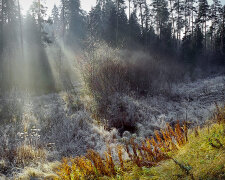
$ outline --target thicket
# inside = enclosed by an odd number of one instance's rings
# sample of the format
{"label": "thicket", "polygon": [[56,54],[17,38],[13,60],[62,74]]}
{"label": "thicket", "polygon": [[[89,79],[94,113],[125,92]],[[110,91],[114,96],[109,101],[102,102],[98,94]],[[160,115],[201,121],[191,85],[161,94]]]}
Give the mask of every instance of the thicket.
{"label": "thicket", "polygon": [[[107,45],[102,45],[95,50],[95,52],[89,54],[82,60],[83,64],[81,64],[81,73],[82,73],[85,86],[85,94],[91,97],[92,101],[88,103],[88,107],[97,119],[106,119],[108,124],[107,124],[109,128],[115,127],[117,128],[127,126],[129,130],[133,129],[132,124],[138,121],[138,114],[131,117],[130,120],[130,124],[125,123],[127,118],[131,112],[129,112],[128,104],[124,103],[122,99],[122,95],[129,95],[137,97],[144,96],[146,97],[160,94],[169,95],[173,85],[183,80],[185,76],[185,68],[180,64],[176,62],[168,62],[166,58],[157,56],[153,57],[141,51],[137,52],[123,51],[107,47]],[[115,117],[116,113],[120,116]],[[114,113],[110,113],[112,110]]]}

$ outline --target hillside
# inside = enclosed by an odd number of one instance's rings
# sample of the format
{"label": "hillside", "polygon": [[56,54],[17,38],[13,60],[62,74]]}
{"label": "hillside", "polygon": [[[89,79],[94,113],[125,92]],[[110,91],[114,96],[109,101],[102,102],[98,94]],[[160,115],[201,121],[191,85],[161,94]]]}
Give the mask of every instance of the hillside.
{"label": "hillside", "polygon": [[[0,170],[4,174],[9,177],[16,171],[11,165],[15,166],[17,173],[23,171],[23,167],[32,167],[39,162],[38,158],[24,164],[14,164],[15,158],[11,159],[5,159],[5,153],[11,153],[17,147],[29,146],[35,150],[37,146],[41,146],[45,153],[45,161],[52,161],[59,160],[63,157],[82,155],[89,149],[93,149],[102,153],[106,149],[105,142],[110,142],[112,146],[124,141],[128,137],[132,135],[127,130],[120,137],[118,130],[114,129],[109,131],[105,129],[93,119],[90,113],[85,110],[80,99],[79,92],[69,92],[67,93],[51,94],[37,97],[27,96],[17,98],[16,96],[12,97],[6,97],[1,100],[2,107],[1,115],[2,119],[13,118],[20,118],[21,124],[14,125],[17,122],[5,123],[1,128],[1,149],[3,161],[6,166],[11,166],[5,171]],[[199,80],[185,84],[179,84],[173,87],[172,93],[168,96],[162,94],[157,96],[145,98],[136,98],[128,95],[124,96],[118,94],[116,95],[122,97],[123,102],[130,112],[129,116],[133,116],[132,112],[138,113],[140,117],[140,121],[136,122],[135,133],[137,138],[141,139],[153,135],[155,130],[165,127],[168,121],[172,126],[178,119],[180,122],[188,120],[190,128],[195,126],[204,124],[212,115],[215,109],[215,101],[219,104],[223,104],[225,87],[224,82],[224,76],[215,77]],[[8,108],[7,112],[4,110]],[[11,114],[7,113],[9,110]],[[11,102],[17,102],[16,104]]]}

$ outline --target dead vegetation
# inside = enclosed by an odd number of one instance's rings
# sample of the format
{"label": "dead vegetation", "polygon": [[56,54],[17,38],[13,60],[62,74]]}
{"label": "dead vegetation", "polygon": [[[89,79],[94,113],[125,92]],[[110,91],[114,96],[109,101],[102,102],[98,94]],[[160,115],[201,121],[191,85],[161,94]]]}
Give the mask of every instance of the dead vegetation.
{"label": "dead vegetation", "polygon": [[[224,165],[220,164],[225,162],[222,154],[224,154],[225,133],[224,125],[225,121],[225,108],[217,106],[217,110],[214,115],[214,123],[209,127],[198,128],[192,129],[188,134],[188,128],[185,122],[181,125],[178,120],[173,129],[168,123],[166,128],[159,131],[155,131],[154,137],[146,138],[142,142],[138,142],[136,138],[133,137],[127,141],[126,141],[124,145],[119,145],[113,150],[109,147],[109,145],[104,157],[94,150],[88,150],[86,156],[64,159],[57,172],[59,179],[101,179],[101,177],[108,177],[107,180],[116,176],[122,179],[133,179],[149,177],[160,179],[184,179],[182,178],[194,179],[207,176],[206,171],[209,169],[204,167],[204,162],[217,169],[212,172],[210,172],[209,177],[219,177],[219,179],[225,176]],[[218,162],[214,161],[217,156],[221,158]],[[204,158],[205,154],[213,159]],[[220,168],[220,173],[216,170]],[[199,152],[199,156],[195,154]],[[158,171],[162,173],[161,175]]]}
{"label": "dead vegetation", "polygon": [[[109,145],[103,157],[97,152],[93,150],[88,150],[86,156],[79,157],[73,158],[65,158],[57,173],[61,179],[69,179],[72,177],[77,177],[74,179],[93,179],[106,176],[113,177],[118,173],[122,173],[130,168],[124,165],[129,163],[137,165],[139,167],[150,167],[154,166],[158,163],[163,160],[170,159],[167,153],[176,150],[187,142],[187,128],[185,123],[181,126],[178,121],[174,129],[168,124],[166,129],[160,131],[155,131],[155,137],[147,138],[142,142],[136,142],[136,138],[132,138],[123,145],[118,145],[113,151]],[[128,155],[129,159],[124,159],[123,157]],[[114,155],[113,152],[117,152]]]}

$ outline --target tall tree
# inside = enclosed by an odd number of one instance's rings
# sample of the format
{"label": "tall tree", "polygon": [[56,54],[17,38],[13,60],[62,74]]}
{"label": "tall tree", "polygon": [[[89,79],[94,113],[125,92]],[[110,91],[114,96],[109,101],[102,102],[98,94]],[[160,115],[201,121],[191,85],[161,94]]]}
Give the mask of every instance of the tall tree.
{"label": "tall tree", "polygon": [[60,29],[60,15],[58,7],[55,5],[54,6],[52,10],[52,14],[51,14],[53,22],[55,34],[58,34]]}
{"label": "tall tree", "polygon": [[20,34],[21,48],[22,56],[24,59],[24,46],[23,35],[23,31],[22,24],[23,26],[22,19],[20,6],[20,2],[21,1],[17,0],[18,2],[18,12],[19,16],[18,14],[19,18],[19,22],[20,30]]}
{"label": "tall tree", "polygon": [[38,0],[34,1],[31,7],[30,11],[31,15],[35,21],[36,23],[37,29],[38,27],[38,32],[37,32],[39,36],[40,41],[43,42],[48,42],[48,40],[46,32],[44,30],[44,26],[46,22],[47,11],[47,7],[45,6],[44,2],[41,1],[41,0]]}
{"label": "tall tree", "polygon": [[215,38],[216,34],[215,34],[217,29],[219,28],[219,17],[220,19],[219,14],[220,10],[222,7],[222,6],[219,0],[213,0],[213,2],[209,10],[209,15],[211,23],[210,30],[209,28],[210,40],[210,45],[211,43],[210,47],[211,51],[214,51],[215,47]]}
{"label": "tall tree", "polygon": [[172,24],[172,28],[173,32],[172,30],[173,37],[174,39],[176,35],[175,32],[175,20],[174,15],[175,17],[174,12],[175,8],[174,10],[174,4],[175,0],[169,0],[169,12],[170,16],[169,16],[171,24]]}
{"label": "tall tree", "polygon": [[207,0],[199,0],[199,6],[198,17],[197,22],[201,24],[202,32],[204,32],[204,45],[206,51],[207,45],[207,24],[208,18],[209,6]]}
{"label": "tall tree", "polygon": [[177,17],[176,18],[176,25],[177,41],[179,46],[181,38],[181,33],[182,29],[184,26],[184,22],[183,15],[182,13],[185,8],[184,7],[184,0],[175,0],[174,7]]}
{"label": "tall tree", "polygon": [[129,41],[130,43],[128,44],[132,47],[135,45],[133,44],[139,45],[141,37],[141,30],[140,26],[138,22],[138,19],[136,14],[136,10],[134,10],[131,14],[129,21],[130,36]]}
{"label": "tall tree", "polygon": [[221,52],[224,56],[225,52],[225,43],[224,45],[225,41],[225,5],[224,5],[221,11],[222,20],[221,25],[221,36],[220,34],[221,38]]}
{"label": "tall tree", "polygon": [[67,42],[74,44],[80,44],[84,38],[86,34],[85,21],[86,21],[85,18],[84,13],[81,9],[80,4],[80,0],[62,0],[62,14],[63,22],[65,23],[64,28],[66,28],[68,29],[68,33]]}
{"label": "tall tree", "polygon": [[152,4],[154,13],[155,13],[155,17],[156,25],[158,31],[159,37],[160,40],[162,35],[162,30],[167,27],[169,18],[169,14],[167,6],[168,5],[166,0],[153,0]]}

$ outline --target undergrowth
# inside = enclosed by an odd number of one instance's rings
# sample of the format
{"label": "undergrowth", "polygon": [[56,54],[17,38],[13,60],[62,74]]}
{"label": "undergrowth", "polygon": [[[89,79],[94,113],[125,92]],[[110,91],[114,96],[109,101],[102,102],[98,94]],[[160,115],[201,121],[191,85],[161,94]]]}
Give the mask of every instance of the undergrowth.
{"label": "undergrowth", "polygon": [[93,150],[88,150],[86,156],[71,158],[64,158],[62,163],[58,169],[57,173],[59,177],[58,179],[111,179],[225,179],[225,107],[221,108],[217,106],[217,110],[212,119],[212,124],[201,128],[198,127],[189,131],[185,122],[182,127],[178,121],[174,128],[168,124],[166,129],[159,131],[155,131],[155,136],[148,138],[141,142],[137,142],[135,138],[132,138],[123,145],[118,145],[114,150],[108,145],[108,149],[103,156]]}
{"label": "undergrowth", "polygon": [[[119,145],[113,150],[109,145],[107,150],[104,154],[104,156],[102,156],[97,152],[93,150],[88,150],[86,156],[79,157],[73,158],[65,158],[57,173],[61,179],[94,179],[106,176],[111,177],[121,174],[125,171],[129,170],[131,168],[126,164],[133,164],[139,167],[150,167],[154,166],[159,162],[166,159],[169,159],[168,152],[175,150],[187,143],[187,127],[185,123],[182,127],[178,121],[174,129],[168,124],[166,129],[160,131],[155,131],[155,137],[146,138],[143,142],[137,142],[135,138],[132,138],[123,145]],[[128,158],[124,159],[123,156],[128,156]]]}
{"label": "undergrowth", "polygon": [[[89,109],[94,116],[101,121],[107,119],[107,125],[110,128],[117,128],[122,126],[130,112],[127,112],[126,105],[123,104],[122,98],[118,98],[116,102],[114,101],[117,94],[123,94],[123,96],[131,94],[137,96],[143,96],[159,94],[164,94],[169,95],[173,85],[176,83],[181,81],[184,77],[183,68],[182,68],[174,62],[170,63],[164,58],[154,57],[142,52],[130,53],[110,48],[104,45],[99,45],[95,52],[89,54],[80,61],[80,67],[84,86],[83,90],[86,97],[87,96],[85,100],[90,100],[86,103],[86,108]],[[109,112],[114,110],[116,107],[119,111],[114,114],[122,113],[119,117],[112,116]],[[129,125],[132,126],[133,119]]]}

